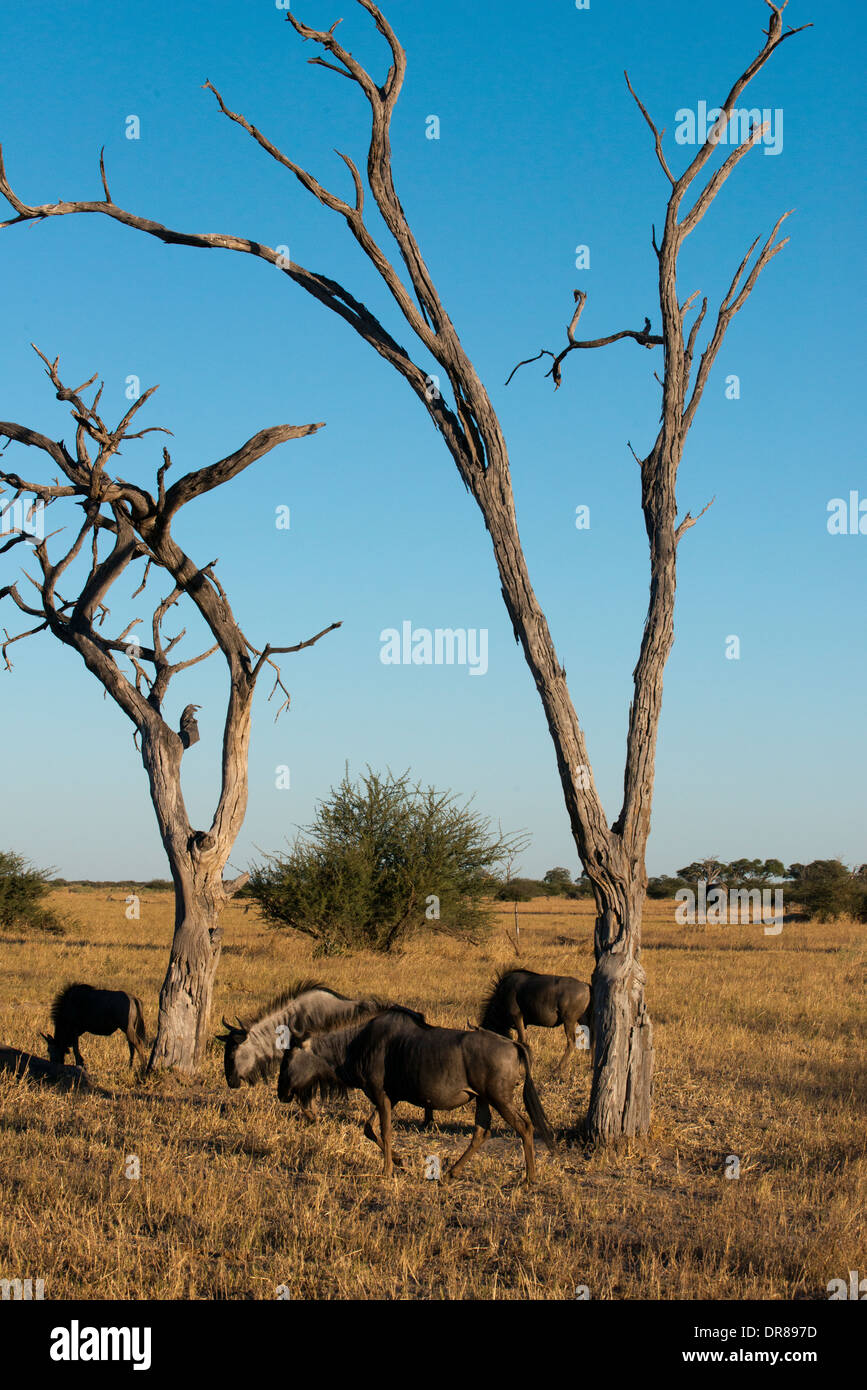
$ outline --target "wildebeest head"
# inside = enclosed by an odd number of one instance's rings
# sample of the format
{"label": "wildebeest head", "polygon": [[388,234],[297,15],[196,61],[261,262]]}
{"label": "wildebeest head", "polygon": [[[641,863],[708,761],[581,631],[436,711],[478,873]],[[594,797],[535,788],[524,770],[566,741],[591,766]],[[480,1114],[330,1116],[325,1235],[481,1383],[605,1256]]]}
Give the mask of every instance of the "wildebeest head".
{"label": "wildebeest head", "polygon": [[223,1017],[222,1022],[227,1031],[218,1037],[218,1041],[224,1042],[224,1068],[227,1082],[231,1089],[239,1089],[243,1081],[248,1080],[251,1084],[255,1078],[253,1049],[248,1040],[249,1031],[239,1018],[236,1026],[231,1024]]}

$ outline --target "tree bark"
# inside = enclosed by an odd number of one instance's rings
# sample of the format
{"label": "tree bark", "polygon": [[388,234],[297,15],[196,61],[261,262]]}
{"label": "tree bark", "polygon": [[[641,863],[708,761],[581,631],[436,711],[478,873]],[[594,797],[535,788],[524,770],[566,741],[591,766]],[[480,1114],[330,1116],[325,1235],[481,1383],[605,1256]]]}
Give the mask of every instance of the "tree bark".
{"label": "tree bark", "polygon": [[595,935],[596,966],[593,977],[593,998],[595,1062],[587,1126],[587,1137],[596,1143],[605,1143],[619,1136],[634,1136],[646,1133],[650,1125],[654,1055],[652,1025],[645,999],[645,974],[640,958],[641,919],[645,886],[637,882],[626,887],[624,907],[602,905],[597,917]]}
{"label": "tree bark", "polygon": [[208,1034],[214,981],[221,953],[222,932],[218,924],[219,908],[212,885],[197,880],[192,869],[180,889],[176,883],[176,919],[168,967],[160,993],[157,1032],[149,1063],[149,1070],[172,1068],[188,1074],[196,1070],[204,1053]]}

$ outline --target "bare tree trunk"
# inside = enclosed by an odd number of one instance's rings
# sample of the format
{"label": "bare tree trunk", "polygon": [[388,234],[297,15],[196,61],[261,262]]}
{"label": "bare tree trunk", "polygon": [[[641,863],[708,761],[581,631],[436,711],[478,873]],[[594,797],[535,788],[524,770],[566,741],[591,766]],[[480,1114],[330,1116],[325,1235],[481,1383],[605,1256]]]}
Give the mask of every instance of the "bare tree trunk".
{"label": "bare tree trunk", "polygon": [[157,1031],[148,1070],[172,1068],[189,1074],[198,1068],[206,1045],[212,1001],[213,986],[221,952],[222,933],[218,921],[220,906],[212,885],[197,875],[190,864],[182,883],[176,882],[176,917],[168,967],[160,994]]}
{"label": "bare tree trunk", "polygon": [[148,1071],[171,1068],[189,1074],[197,1069],[206,1047],[215,977],[221,953],[220,913],[235,886],[223,884],[222,874],[245,813],[247,797],[247,759],[253,686],[234,686],[230,697],[224,741],[224,816],[218,815],[210,832],[195,832],[190,826],[182,794],[180,778],[183,743],[171,730],[145,731],[142,738],[142,758],[149,777],[151,793],[175,888],[175,925],[168,966],[160,994],[157,1028]]}
{"label": "bare tree trunk", "polygon": [[645,973],[640,960],[640,939],[644,886],[638,883],[627,886],[623,907],[602,906],[597,917],[595,932],[596,967],[593,978],[593,1002],[595,1042],[595,1063],[587,1126],[588,1137],[595,1142],[606,1142],[621,1135],[632,1136],[646,1133],[650,1124],[654,1052],[652,1024],[645,1000]]}

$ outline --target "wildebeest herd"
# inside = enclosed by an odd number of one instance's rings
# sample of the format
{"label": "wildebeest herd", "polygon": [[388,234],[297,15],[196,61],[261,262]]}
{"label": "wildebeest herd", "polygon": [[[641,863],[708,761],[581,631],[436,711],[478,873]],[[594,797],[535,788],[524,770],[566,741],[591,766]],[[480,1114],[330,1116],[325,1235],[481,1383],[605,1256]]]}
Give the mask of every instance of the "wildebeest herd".
{"label": "wildebeest herd", "polygon": [[[317,1097],[358,1089],[373,1106],[363,1131],[382,1151],[386,1177],[403,1164],[393,1142],[392,1107],[403,1102],[424,1110],[424,1126],[432,1125],[434,1111],[450,1111],[475,1102],[472,1140],[443,1177],[454,1177],[491,1134],[492,1109],[519,1135],[523,1148],[526,1182],[535,1181],[534,1129],[551,1150],[557,1142],[533,1081],[526,1027],[563,1027],[567,1046],[558,1068],[562,1071],[576,1049],[593,1044],[591,986],[574,978],[513,969],[500,971],[482,1003],[478,1024],[461,1029],[437,1027],[415,1010],[374,997],[351,999],[315,980],[297,981],[249,1023],[223,1021],[224,1069],[228,1086],[252,1085],[279,1070],[277,1093],[281,1102],[297,1102],[306,1120],[315,1122]],[[83,1033],[107,1036],[119,1030],[127,1038],[131,1068],[137,1055],[143,1072],[147,1061],[147,1043],[142,1002],[131,994],[73,983],[58,994],[51,1007],[52,1034],[42,1033],[48,1047],[48,1061],[12,1048],[0,1048],[0,1069],[39,1079],[61,1078],[87,1085],[87,1070],[78,1044]],[[520,1083],[526,1116],[514,1103],[514,1092]],[[63,1066],[70,1048],[77,1066]]]}

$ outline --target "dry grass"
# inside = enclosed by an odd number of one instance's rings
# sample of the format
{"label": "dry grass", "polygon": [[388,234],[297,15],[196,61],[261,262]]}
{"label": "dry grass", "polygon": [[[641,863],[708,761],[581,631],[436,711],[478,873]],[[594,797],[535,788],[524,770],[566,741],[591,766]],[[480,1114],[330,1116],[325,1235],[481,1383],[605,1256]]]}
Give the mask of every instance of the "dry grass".
{"label": "dry grass", "polygon": [[[44,1278],[46,1298],[274,1298],[281,1284],[296,1298],[569,1298],[584,1284],[593,1298],[825,1298],[828,1280],[867,1269],[864,1224],[867,1167],[863,1108],[865,933],[853,923],[787,926],[779,937],[764,937],[761,927],[675,928],[672,904],[649,903],[644,946],[657,1048],[654,1125],[649,1139],[593,1156],[566,1142],[553,1158],[540,1146],[538,1187],[524,1190],[519,1143],[502,1127],[460,1180],[447,1189],[422,1177],[425,1154],[451,1159],[468,1138],[471,1109],[448,1115],[432,1136],[418,1131],[419,1112],[400,1107],[395,1136],[412,1165],[390,1182],[380,1176],[380,1153],[361,1135],[362,1097],[334,1105],[316,1128],[277,1103],[273,1085],[228,1092],[218,1046],[209,1050],[201,1080],[186,1086],[164,1077],[139,1086],[129,1077],[124,1040],[85,1038],[83,1052],[103,1094],[69,1096],[0,1077],[0,1277]],[[313,960],[309,942],[268,931],[254,914],[234,905],[227,913],[215,1013],[249,1013],[293,975],[315,974],[345,992],[377,991],[422,1009],[435,1021],[463,1027],[496,966],[512,958],[503,929],[477,948],[434,937],[391,960],[364,954],[325,963]],[[142,996],[151,1029],[171,930],[170,896],[145,895],[140,921],[126,921],[122,897],[68,891],[55,893],[52,904],[84,925],[60,939],[2,938],[0,1041],[40,1052],[51,993],[71,978],[128,988]],[[524,965],[589,978],[592,962],[590,909],[586,904],[539,899],[521,908]],[[566,1131],[585,1113],[589,1092],[588,1062],[580,1055],[567,1081],[553,1076],[563,1033],[534,1029],[534,1073],[554,1127]],[[724,1177],[728,1154],[741,1158],[740,1179]],[[125,1177],[125,1158],[140,1157],[140,1180]]]}

